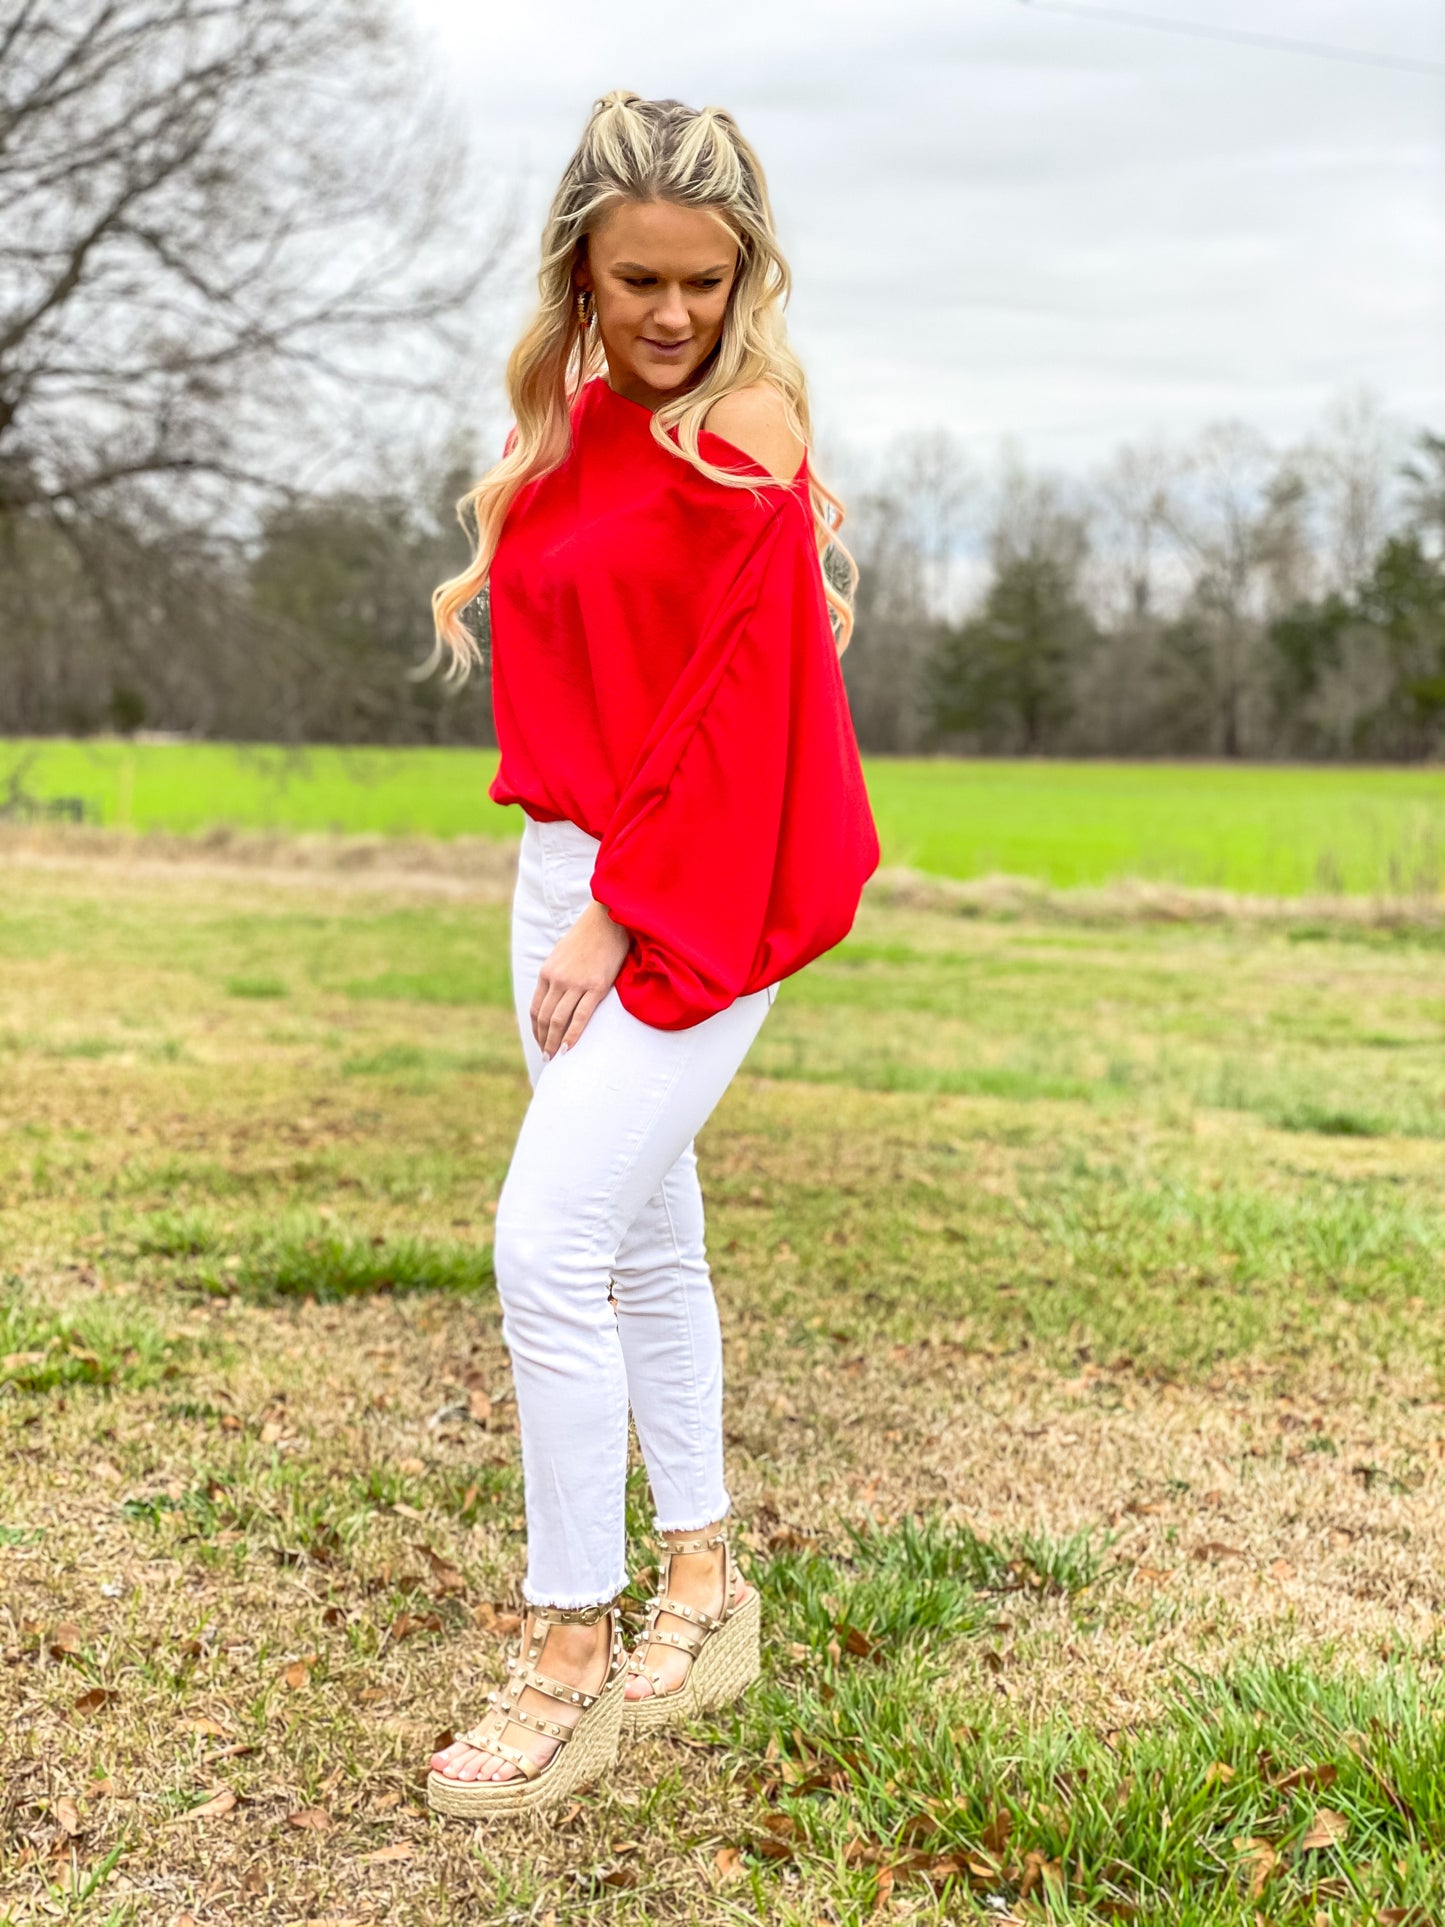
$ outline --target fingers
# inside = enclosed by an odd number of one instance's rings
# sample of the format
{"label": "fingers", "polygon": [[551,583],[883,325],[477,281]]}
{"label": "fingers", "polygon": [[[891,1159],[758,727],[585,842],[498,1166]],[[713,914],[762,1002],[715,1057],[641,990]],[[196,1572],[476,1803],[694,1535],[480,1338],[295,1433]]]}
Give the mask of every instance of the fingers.
{"label": "fingers", "polygon": [[538,1039],[545,1058],[552,1058],[564,1042],[570,1042],[568,1033],[581,993],[569,992],[559,995],[538,1026]]}
{"label": "fingers", "polygon": [[551,1059],[563,1048],[572,1049],[579,1040],[593,1012],[601,1001],[603,993],[595,991],[553,991],[545,996],[534,1019],[534,1031],[545,1058]]}
{"label": "fingers", "polygon": [[[550,1055],[561,1040],[561,1035],[579,992],[569,991],[553,983],[544,974],[540,977],[531,1005],[531,1018],[534,1035],[544,1055]],[[549,1041],[555,1027],[557,1034],[553,1042]]]}
{"label": "fingers", "polygon": [[588,1020],[603,998],[602,990],[585,990],[576,1002],[576,1008],[563,1034],[560,1048],[569,1051],[588,1026]]}

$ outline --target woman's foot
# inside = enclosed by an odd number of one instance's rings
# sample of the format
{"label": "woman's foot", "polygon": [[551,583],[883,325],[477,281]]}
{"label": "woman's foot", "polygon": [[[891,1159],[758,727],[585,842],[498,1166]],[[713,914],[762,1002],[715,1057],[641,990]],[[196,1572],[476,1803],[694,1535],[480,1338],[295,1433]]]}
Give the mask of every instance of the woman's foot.
{"label": "woman's foot", "polygon": [[[594,1624],[549,1624],[534,1667],[558,1682],[590,1695],[599,1692],[608,1674],[614,1615],[604,1615]],[[430,1771],[463,1783],[521,1777],[521,1770],[514,1762],[459,1739],[430,1757]],[[515,1714],[537,1717],[571,1728],[583,1709],[528,1686],[515,1698]],[[526,1752],[539,1766],[546,1765],[562,1743],[511,1717],[501,1735],[505,1743]],[[521,1653],[526,1654],[536,1642],[527,1616],[523,1623]]]}
{"label": "woman's foot", "polygon": [[[716,1618],[724,1611],[727,1558],[727,1547],[722,1543],[708,1552],[670,1552],[666,1571],[657,1589],[659,1593]],[[649,1638],[636,1651],[647,1671],[659,1675],[668,1694],[681,1686],[693,1661],[689,1653],[668,1642]],[[696,1635],[696,1624],[671,1613],[658,1612],[655,1631]],[[655,1692],[651,1679],[633,1670],[628,1677],[625,1690],[628,1701],[644,1700]],[[747,1599],[752,1591],[738,1575],[733,1600],[734,1608]],[[665,1547],[674,1539],[687,1540],[699,1537],[697,1533],[662,1534]],[[718,1528],[703,1528],[708,1535]]]}

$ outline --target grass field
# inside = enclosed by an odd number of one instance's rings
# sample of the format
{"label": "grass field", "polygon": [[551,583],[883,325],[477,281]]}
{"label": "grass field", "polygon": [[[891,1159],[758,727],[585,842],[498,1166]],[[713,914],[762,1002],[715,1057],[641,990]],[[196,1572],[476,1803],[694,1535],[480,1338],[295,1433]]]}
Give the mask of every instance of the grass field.
{"label": "grass field", "polygon": [[[885,862],[961,879],[997,873],[1027,877],[1064,888],[1134,877],[1205,887],[1283,895],[1317,892],[1437,895],[1445,878],[1445,771],[871,758],[866,770]],[[0,743],[0,793],[15,770],[35,795],[80,797],[105,825],[193,833],[217,826],[318,832],[516,836],[521,812],[498,809],[485,795],[496,766],[495,752],[460,750],[283,749],[109,742]]]}
{"label": "grass field", "polygon": [[[1423,1927],[1445,1916],[1445,1502],[1445,1012],[1439,936],[1330,928],[966,919],[866,897],[851,939],[783,988],[756,1045],[699,1142],[728,1362],[728,1465],[746,1565],[765,1598],[766,1675],[739,1711],[628,1753],[616,1776],[549,1821],[478,1830],[427,1815],[420,1780],[432,1744],[476,1716],[513,1628],[522,1546],[517,1442],[490,1270],[490,1218],[527,1095],[506,975],[507,886],[320,871],[261,875],[213,856],[150,865],[0,846],[0,1922],[85,1921],[109,1927],[616,1923],[616,1927],[861,1927],[883,1921]],[[648,1565],[646,1483],[633,1470],[633,1570]]]}

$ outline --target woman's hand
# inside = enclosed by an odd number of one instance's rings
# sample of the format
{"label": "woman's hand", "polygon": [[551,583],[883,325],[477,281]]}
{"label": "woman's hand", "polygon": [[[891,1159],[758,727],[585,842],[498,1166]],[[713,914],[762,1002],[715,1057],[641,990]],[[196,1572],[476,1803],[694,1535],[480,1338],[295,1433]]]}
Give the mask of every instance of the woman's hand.
{"label": "woman's hand", "polygon": [[535,1036],[547,1060],[561,1048],[575,1046],[594,1010],[611,988],[629,951],[628,929],[613,921],[605,907],[594,900],[544,960],[530,1007],[530,1016]]}

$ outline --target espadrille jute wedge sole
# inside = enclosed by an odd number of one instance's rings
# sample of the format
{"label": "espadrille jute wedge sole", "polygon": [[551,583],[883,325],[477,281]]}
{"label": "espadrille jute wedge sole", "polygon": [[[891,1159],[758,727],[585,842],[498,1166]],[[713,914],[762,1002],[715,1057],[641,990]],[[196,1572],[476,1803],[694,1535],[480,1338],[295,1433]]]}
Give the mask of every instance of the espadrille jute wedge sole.
{"label": "espadrille jute wedge sole", "polygon": [[[627,1660],[615,1603],[586,1609],[529,1608],[532,1638],[525,1653],[507,1659],[507,1685],[487,1696],[492,1710],[475,1729],[458,1735],[464,1743],[516,1763],[518,1775],[502,1780],[465,1782],[431,1771],[426,1781],[429,1807],[446,1815],[474,1819],[544,1810],[567,1797],[577,1787],[597,1779],[612,1768],[618,1755],[625,1690]],[[545,1676],[535,1667],[545,1641],[545,1626],[550,1623],[593,1623],[605,1614],[611,1617],[612,1633],[607,1676],[596,1694],[590,1694]],[[528,1686],[581,1710],[573,1726],[517,1710],[517,1700]],[[554,1753],[541,1767],[527,1754],[500,1738],[509,1722],[540,1732],[559,1742]]]}
{"label": "espadrille jute wedge sole", "polygon": [[[692,1540],[673,1539],[667,1550],[683,1552],[710,1550],[720,1544],[725,1545],[724,1608],[717,1617],[668,1597],[666,1576],[649,1606],[646,1626],[628,1663],[628,1671],[650,1679],[654,1690],[642,1698],[624,1700],[621,1731],[624,1739],[674,1725],[734,1701],[761,1672],[760,1641],[761,1601],[756,1590],[735,1605],[738,1574],[725,1532]],[[675,1645],[689,1654],[691,1662],[680,1685],[665,1691],[661,1676],[644,1668],[641,1655],[650,1640]],[[658,1631],[657,1620],[665,1612],[690,1622],[698,1631],[678,1633]]]}

